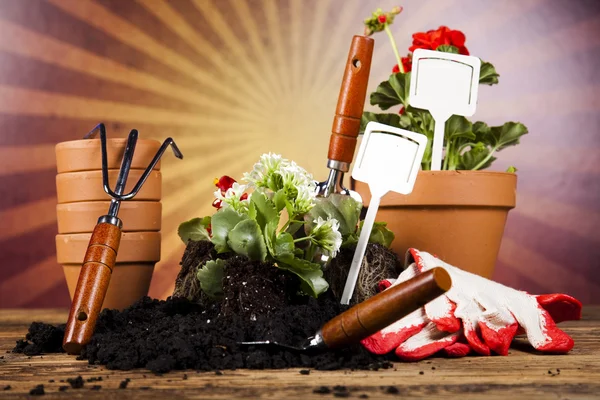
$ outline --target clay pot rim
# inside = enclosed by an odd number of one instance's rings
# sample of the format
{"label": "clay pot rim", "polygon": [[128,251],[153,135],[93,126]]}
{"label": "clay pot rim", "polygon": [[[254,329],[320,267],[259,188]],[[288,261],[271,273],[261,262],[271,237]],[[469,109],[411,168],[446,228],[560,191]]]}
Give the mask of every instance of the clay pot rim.
{"label": "clay pot rim", "polygon": [[[486,171],[458,170],[424,171],[420,170],[417,177],[413,191],[407,195],[390,192],[381,199],[380,207],[408,207],[412,208],[421,207],[476,208],[487,208],[510,209],[516,207],[516,193],[517,175],[509,172]],[[361,182],[351,179],[351,189],[358,191],[362,195],[364,207],[368,207],[371,197],[366,183]],[[482,189],[474,192],[474,186]]]}
{"label": "clay pot rim", "polygon": [[[98,143],[100,142],[100,138],[95,138],[91,139],[80,139],[68,141],[64,141],[56,144],[55,147],[56,150],[73,149],[81,149],[94,148],[98,147]],[[121,147],[127,142],[127,138],[107,138],[106,142],[108,147],[115,147],[116,144]],[[139,138],[136,145],[155,145],[160,148],[161,142],[153,139],[143,139]]]}

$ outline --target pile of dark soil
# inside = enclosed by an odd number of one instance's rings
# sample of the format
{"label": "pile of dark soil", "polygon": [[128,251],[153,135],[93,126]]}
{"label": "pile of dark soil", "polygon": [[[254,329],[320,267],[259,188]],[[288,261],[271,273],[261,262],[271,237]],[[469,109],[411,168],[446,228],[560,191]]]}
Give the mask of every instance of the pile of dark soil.
{"label": "pile of dark soil", "polygon": [[[146,297],[122,312],[106,309],[100,315],[95,333],[90,344],[86,346],[82,355],[91,364],[102,364],[111,369],[127,370],[134,368],[146,368],[158,373],[163,373],[175,369],[216,370],[245,368],[256,369],[297,367],[329,370],[346,368],[353,369],[371,369],[388,368],[392,365],[385,358],[371,354],[359,345],[349,348],[318,354],[303,354],[271,347],[252,346],[248,347],[236,345],[240,341],[274,340],[292,344],[299,343],[316,332],[322,324],[342,311],[342,307],[328,295],[318,300],[304,297],[304,301],[278,309],[267,316],[259,314],[254,321],[237,315],[221,316],[217,307],[207,309],[184,298],[171,298],[161,301]],[[36,328],[43,325],[46,329],[59,329],[49,325],[34,323]],[[40,347],[43,343],[33,342]]]}
{"label": "pile of dark soil", "polygon": [[[81,355],[92,364],[101,364],[110,369],[128,370],[135,368],[146,368],[159,374],[175,369],[216,370],[245,368],[254,369],[299,367],[324,370],[343,369],[370,369],[389,368],[392,364],[384,357],[371,354],[358,344],[353,347],[317,354],[307,354],[265,346],[240,346],[237,342],[270,340],[293,345],[299,344],[316,333],[323,324],[345,310],[330,290],[317,299],[297,294],[298,281],[296,277],[270,264],[255,262],[239,256],[230,256],[226,262],[223,282],[224,300],[217,302],[204,297],[194,279],[198,266],[215,255],[212,245],[206,242],[190,242],[184,255],[175,293],[184,297],[172,297],[163,302],[146,297],[121,312],[116,310],[104,310],[99,317],[94,336]],[[23,352],[28,348],[41,352],[63,351],[60,347],[65,325],[57,327],[34,322],[27,337],[32,343],[19,341],[14,351]]]}

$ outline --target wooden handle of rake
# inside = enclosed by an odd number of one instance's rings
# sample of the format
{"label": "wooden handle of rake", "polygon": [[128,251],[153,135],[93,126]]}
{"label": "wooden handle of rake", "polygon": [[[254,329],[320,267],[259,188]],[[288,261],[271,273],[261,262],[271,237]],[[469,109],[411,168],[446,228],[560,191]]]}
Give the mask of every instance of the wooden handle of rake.
{"label": "wooden handle of rake", "polygon": [[329,348],[341,347],[356,343],[399,320],[449,290],[452,284],[450,276],[445,269],[437,267],[425,272],[409,280],[392,287],[351,308],[328,322],[322,327],[321,332],[324,341]]}
{"label": "wooden handle of rake", "polygon": [[108,287],[116,259],[121,237],[121,230],[118,226],[108,223],[99,223],[95,228],[90,240],[79,276],[71,307],[63,341],[63,349],[70,354],[79,354],[83,346],[90,342]]}
{"label": "wooden handle of rake", "polygon": [[350,164],[354,155],[365,101],[374,44],[374,40],[369,37],[357,35],[353,37],[339,94],[335,117],[334,117],[328,155],[329,160]]}

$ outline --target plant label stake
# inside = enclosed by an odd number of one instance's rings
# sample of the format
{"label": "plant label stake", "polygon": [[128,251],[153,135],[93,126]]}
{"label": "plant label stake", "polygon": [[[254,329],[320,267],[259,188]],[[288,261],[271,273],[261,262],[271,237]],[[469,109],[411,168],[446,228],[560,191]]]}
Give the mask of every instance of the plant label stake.
{"label": "plant label stake", "polygon": [[409,100],[410,105],[417,108],[429,110],[435,122],[432,152],[431,170],[441,170],[443,145],[445,130],[445,123],[451,115],[472,116],[476,109],[481,62],[478,57],[468,56],[431,50],[417,49],[413,53]]}
{"label": "plant label stake", "polygon": [[370,37],[355,35],[352,41],[340,90],[330,140],[327,166],[330,170],[327,180],[316,184],[317,195],[326,197],[333,193],[338,193],[349,195],[358,201],[362,202],[360,195],[356,192],[346,189],[343,185],[344,173],[349,171],[349,167],[353,159],[360,127],[361,118],[363,113],[374,45],[374,40]]}
{"label": "plant label stake", "polygon": [[342,296],[341,303],[348,305],[352,296],[381,199],[387,192],[392,191],[403,194],[411,194],[427,143],[427,136],[375,122],[368,122],[352,172],[352,177],[369,185],[371,199],[351,265]]}
{"label": "plant label stake", "polygon": [[92,138],[98,129],[100,134],[102,153],[102,164],[103,186],[106,193],[112,198],[107,215],[101,216],[92,234],[83,262],[79,276],[68,319],[63,340],[63,349],[70,354],[79,354],[83,346],[89,342],[94,331],[97,318],[102,306],[116,260],[121,237],[122,221],[117,217],[121,201],[132,199],[139,191],[167,148],[171,145],[176,158],[184,158],[172,138],[166,139],[130,193],[123,194],[130,168],[138,136],[138,130],[132,130],[129,134],[114,192],[110,189],[108,179],[108,168],[106,144],[106,134],[104,124],[100,124],[84,137]]}

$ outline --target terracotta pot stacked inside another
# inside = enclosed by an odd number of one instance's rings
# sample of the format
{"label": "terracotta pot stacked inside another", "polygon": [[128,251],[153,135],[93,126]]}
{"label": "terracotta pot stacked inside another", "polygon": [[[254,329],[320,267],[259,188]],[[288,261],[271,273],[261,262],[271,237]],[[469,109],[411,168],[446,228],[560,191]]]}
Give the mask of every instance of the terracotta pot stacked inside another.
{"label": "terracotta pot stacked inside another", "polygon": [[[58,203],[57,208],[58,234],[56,238],[57,262],[62,265],[72,299],[75,291],[83,259],[92,233],[100,216],[107,214],[111,198],[104,192],[102,177],[101,147],[99,139],[87,139],[59,143],[56,147],[57,171],[56,183]],[[123,222],[121,242],[107,293],[102,308],[124,309],[143,296],[147,295],[155,263],[160,260],[161,233],[161,176],[159,163],[153,170],[140,191],[132,200],[122,201],[118,216]],[[162,144],[158,141],[138,139],[124,194],[130,192]],[[127,139],[107,139],[107,150],[110,188],[114,189]]]}

